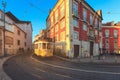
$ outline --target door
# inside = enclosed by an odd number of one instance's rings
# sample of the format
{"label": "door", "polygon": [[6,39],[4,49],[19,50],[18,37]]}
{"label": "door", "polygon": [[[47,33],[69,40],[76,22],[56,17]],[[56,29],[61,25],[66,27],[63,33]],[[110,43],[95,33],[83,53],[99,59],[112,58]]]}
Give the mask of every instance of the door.
{"label": "door", "polygon": [[93,52],[94,42],[91,41],[90,44],[90,56],[93,56]]}
{"label": "door", "polygon": [[79,55],[79,45],[74,45],[74,57],[78,57]]}
{"label": "door", "polygon": [[0,40],[0,56],[2,53],[2,40]]}

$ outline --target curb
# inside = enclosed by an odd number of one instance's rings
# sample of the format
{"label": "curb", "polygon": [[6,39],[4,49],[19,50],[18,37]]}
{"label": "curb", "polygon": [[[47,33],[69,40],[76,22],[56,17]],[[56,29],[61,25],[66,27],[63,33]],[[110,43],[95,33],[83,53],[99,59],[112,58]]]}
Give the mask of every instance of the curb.
{"label": "curb", "polygon": [[3,68],[3,64],[9,59],[13,56],[8,56],[10,57],[7,57],[0,59],[0,80],[12,80],[5,72]]}
{"label": "curb", "polygon": [[19,54],[17,54],[6,57],[0,59],[0,80],[12,80],[5,72],[3,68],[3,64],[8,60],[13,57],[18,55],[21,54],[20,52]]}
{"label": "curb", "polygon": [[80,59],[76,61],[72,60],[73,59],[68,59],[55,55],[54,56],[65,61],[67,61],[77,63],[86,63],[95,64],[93,63],[98,64],[120,64],[120,62],[109,62],[102,60],[97,60],[93,61],[95,60],[85,61],[81,61],[81,59]]}

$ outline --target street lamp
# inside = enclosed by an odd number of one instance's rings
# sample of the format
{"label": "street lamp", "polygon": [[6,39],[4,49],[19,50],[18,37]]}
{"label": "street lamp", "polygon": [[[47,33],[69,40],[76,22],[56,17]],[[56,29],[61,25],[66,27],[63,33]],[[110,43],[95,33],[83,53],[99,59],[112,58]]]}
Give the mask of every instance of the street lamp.
{"label": "street lamp", "polygon": [[5,2],[2,0],[2,3],[4,15],[3,28],[3,36],[4,40],[3,38],[4,42],[3,40],[4,52],[4,57],[5,55],[5,14],[6,2]]}

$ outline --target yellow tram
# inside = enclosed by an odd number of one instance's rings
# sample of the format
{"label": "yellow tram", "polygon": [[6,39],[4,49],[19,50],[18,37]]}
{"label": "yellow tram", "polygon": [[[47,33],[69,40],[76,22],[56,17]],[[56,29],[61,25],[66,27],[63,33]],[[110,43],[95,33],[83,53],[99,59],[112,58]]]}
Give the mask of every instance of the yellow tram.
{"label": "yellow tram", "polygon": [[34,53],[38,56],[45,57],[49,57],[53,56],[53,43],[52,42],[44,41],[37,41],[39,42],[35,42],[34,45]]}

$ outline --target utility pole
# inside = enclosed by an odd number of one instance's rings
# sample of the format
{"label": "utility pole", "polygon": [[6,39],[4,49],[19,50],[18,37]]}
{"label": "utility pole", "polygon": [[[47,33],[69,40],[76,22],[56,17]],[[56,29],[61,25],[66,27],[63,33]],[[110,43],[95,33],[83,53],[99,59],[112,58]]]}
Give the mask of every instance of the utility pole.
{"label": "utility pole", "polygon": [[3,27],[3,36],[4,40],[3,38],[4,42],[3,40],[4,53],[3,55],[5,56],[5,14],[6,2],[5,2],[2,0],[2,5],[4,14]]}

